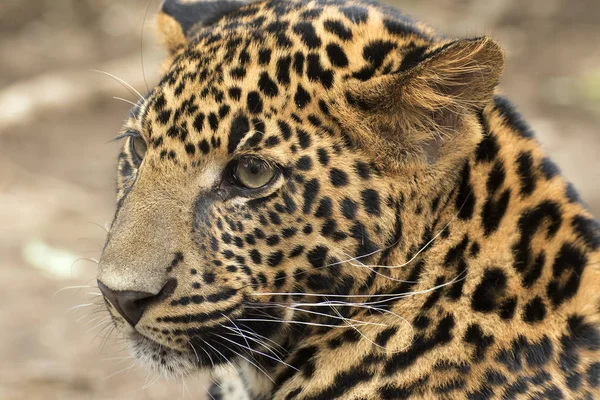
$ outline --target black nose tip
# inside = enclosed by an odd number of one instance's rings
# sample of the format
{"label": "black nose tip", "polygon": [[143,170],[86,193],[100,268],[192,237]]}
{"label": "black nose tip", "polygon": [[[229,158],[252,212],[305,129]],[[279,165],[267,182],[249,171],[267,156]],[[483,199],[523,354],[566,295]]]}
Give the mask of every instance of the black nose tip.
{"label": "black nose tip", "polygon": [[136,291],[116,291],[109,288],[99,280],[98,283],[98,287],[103,294],[130,325],[135,326],[141,318],[145,310],[152,300],[158,296],[151,293]]}

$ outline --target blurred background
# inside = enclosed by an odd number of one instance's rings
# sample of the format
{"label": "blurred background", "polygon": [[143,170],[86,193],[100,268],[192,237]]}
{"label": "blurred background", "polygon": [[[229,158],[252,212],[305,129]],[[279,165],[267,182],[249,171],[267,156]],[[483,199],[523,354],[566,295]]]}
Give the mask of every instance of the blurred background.
{"label": "blurred background", "polygon": [[[112,97],[135,98],[115,80],[91,70],[96,69],[115,74],[143,93],[157,81],[161,51],[156,44],[152,23],[158,0],[0,0],[0,360],[0,399],[126,399],[203,398],[206,382],[199,378],[166,383],[133,366],[114,338],[105,339],[104,313],[94,313],[98,298],[94,287],[95,263],[104,240],[104,227],[111,219],[114,208],[115,168],[118,144],[108,143],[117,133],[130,105]],[[600,2],[593,0],[407,0],[387,2],[453,36],[494,35],[506,50],[506,68],[501,87],[532,126],[546,149],[577,188],[593,214],[600,217],[600,45]]]}

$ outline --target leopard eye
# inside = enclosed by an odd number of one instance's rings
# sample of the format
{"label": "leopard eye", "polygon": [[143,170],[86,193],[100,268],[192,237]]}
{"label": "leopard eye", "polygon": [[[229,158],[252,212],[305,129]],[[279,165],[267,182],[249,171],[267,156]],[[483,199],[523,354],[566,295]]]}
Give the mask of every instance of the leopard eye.
{"label": "leopard eye", "polygon": [[142,160],[147,150],[147,146],[145,140],[138,136],[136,136],[132,138],[131,143],[132,150],[139,159],[140,160]]}
{"label": "leopard eye", "polygon": [[234,168],[234,175],[236,183],[240,186],[250,189],[258,189],[268,184],[273,180],[277,173],[277,169],[266,162],[257,158],[251,157],[245,157],[238,160]]}

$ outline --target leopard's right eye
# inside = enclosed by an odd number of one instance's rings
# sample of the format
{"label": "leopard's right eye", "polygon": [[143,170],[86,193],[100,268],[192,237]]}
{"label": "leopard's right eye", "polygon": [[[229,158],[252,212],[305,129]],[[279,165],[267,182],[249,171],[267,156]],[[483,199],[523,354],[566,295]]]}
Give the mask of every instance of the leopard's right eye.
{"label": "leopard's right eye", "polygon": [[142,137],[138,136],[134,136],[131,140],[131,149],[134,154],[138,157],[139,161],[143,160],[144,157],[147,150],[147,145],[145,141]]}
{"label": "leopard's right eye", "polygon": [[233,181],[240,187],[248,189],[259,189],[272,182],[277,175],[278,171],[274,166],[258,158],[246,156],[236,160],[232,173],[233,173]]}

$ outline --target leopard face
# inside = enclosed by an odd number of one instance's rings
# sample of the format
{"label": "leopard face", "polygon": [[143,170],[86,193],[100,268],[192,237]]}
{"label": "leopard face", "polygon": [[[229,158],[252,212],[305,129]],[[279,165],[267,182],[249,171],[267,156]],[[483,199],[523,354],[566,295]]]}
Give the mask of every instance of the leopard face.
{"label": "leopard face", "polygon": [[[176,95],[178,84],[158,86],[140,107],[139,117],[128,122],[126,143],[120,159],[118,209],[104,253],[99,281],[112,290],[138,291],[154,295],[135,300],[144,303],[145,310],[136,323],[133,337],[137,347],[158,344],[193,358],[204,366],[223,362],[253,349],[268,338],[272,340],[288,335],[289,324],[299,326],[308,321],[297,320],[293,304],[303,297],[301,293],[343,295],[362,285],[370,285],[370,269],[359,267],[360,260],[368,261],[388,247],[400,222],[396,220],[397,200],[385,176],[366,155],[349,147],[316,104],[307,104],[301,112],[282,90],[280,96],[269,97],[257,86],[254,91],[243,90],[239,98],[230,86],[236,82],[222,85],[210,84],[220,102],[208,96],[195,107],[192,102],[179,102],[184,93]],[[206,87],[191,80],[184,89],[193,98]],[[238,342],[238,330],[254,332],[249,342]],[[251,101],[255,95],[263,104],[261,113]],[[357,257],[356,266],[347,268],[343,264]],[[132,325],[115,314],[123,326]],[[248,49],[251,58],[259,54]]]}

